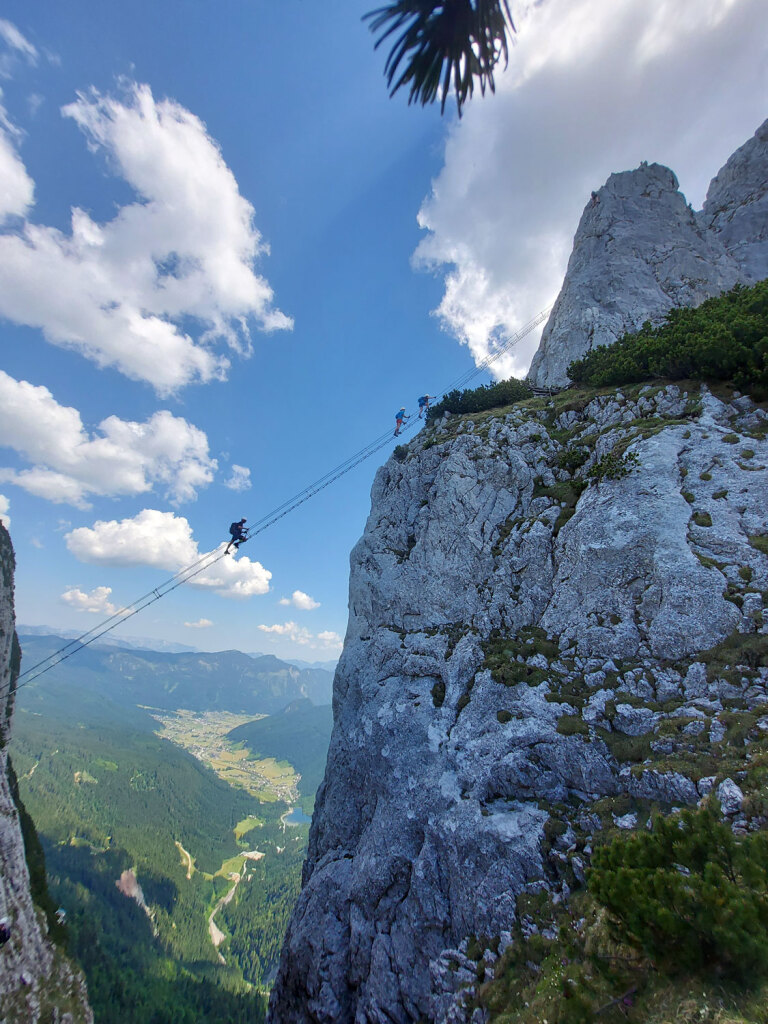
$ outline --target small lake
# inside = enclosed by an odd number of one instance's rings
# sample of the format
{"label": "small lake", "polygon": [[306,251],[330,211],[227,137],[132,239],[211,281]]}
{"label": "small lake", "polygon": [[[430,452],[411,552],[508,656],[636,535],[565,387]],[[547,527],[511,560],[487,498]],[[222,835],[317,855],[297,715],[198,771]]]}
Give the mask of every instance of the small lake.
{"label": "small lake", "polygon": [[307,824],[311,823],[311,817],[307,816],[299,807],[295,807],[282,816],[281,820],[288,825],[294,825]]}

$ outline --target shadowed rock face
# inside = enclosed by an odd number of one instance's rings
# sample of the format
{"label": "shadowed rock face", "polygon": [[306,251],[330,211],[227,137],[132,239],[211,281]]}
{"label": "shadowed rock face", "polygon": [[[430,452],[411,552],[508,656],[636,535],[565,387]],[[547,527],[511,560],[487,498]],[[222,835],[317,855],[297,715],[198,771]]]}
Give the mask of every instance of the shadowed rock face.
{"label": "shadowed rock face", "polygon": [[768,119],[750,139],[732,155],[710,184],[703,209],[699,216],[700,222],[715,234],[736,262],[747,280],[758,281],[768,277]]}
{"label": "shadowed rock face", "polygon": [[0,949],[0,1013],[7,1024],[34,1024],[52,1021],[91,1024],[93,1016],[88,1004],[84,979],[47,938],[42,914],[36,911],[30,892],[30,884],[18,812],[11,796],[7,771],[8,743],[12,721],[13,693],[19,668],[19,652],[15,634],[13,594],[14,555],[8,533],[0,523],[0,918],[8,917],[12,936]]}
{"label": "shadowed rock face", "polygon": [[612,343],[624,333],[638,329],[646,319],[656,323],[673,307],[693,306],[738,284],[753,282],[768,276],[768,121],[729,159],[710,184],[703,210],[696,215],[687,203],[671,170],[659,164],[643,164],[635,170],[611,175],[605,185],[587,202],[578,227],[564,281],[527,377],[536,386],[561,386],[567,383],[567,366],[594,348]]}
{"label": "shadowed rock face", "polygon": [[[461,987],[477,978],[467,954],[469,936],[495,936],[503,949],[517,920],[518,895],[542,892],[559,901],[584,871],[582,860],[571,861],[577,832],[583,842],[601,823],[592,808],[626,796],[664,805],[694,803],[704,790],[666,758],[667,740],[632,772],[609,741],[656,742],[659,727],[680,715],[718,736],[723,695],[735,686],[746,701],[765,701],[768,670],[746,672],[736,684],[711,678],[695,655],[739,631],[748,637],[761,627],[762,591],[768,587],[768,560],[748,539],[767,532],[768,443],[759,432],[766,415],[742,398],[726,404],[704,390],[645,386],[568,407],[567,396],[504,416],[450,417],[412,442],[403,461],[392,459],[377,473],[366,531],[351,555],[349,628],[334,687],[334,727],[325,780],[318,794],[302,891],[288,930],[269,1012],[274,1024],[464,1021]],[[589,484],[591,467],[627,444],[629,473]],[[587,461],[575,470],[563,468],[559,456],[581,445]],[[567,816],[556,839],[545,827],[553,814]],[[737,455],[734,437],[755,451],[746,462]],[[632,828],[632,815],[616,819]]]}

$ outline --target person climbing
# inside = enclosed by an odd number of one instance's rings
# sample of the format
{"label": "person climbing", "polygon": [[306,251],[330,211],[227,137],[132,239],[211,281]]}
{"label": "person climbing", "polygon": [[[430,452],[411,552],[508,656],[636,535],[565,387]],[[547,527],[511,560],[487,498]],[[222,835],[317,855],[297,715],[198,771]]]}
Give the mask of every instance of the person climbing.
{"label": "person climbing", "polygon": [[229,530],[231,538],[224,552],[228,554],[233,543],[236,550],[240,545],[248,539],[243,525],[247,522],[245,517],[239,521],[234,522],[230,525]]}
{"label": "person climbing", "polygon": [[405,421],[409,418],[405,412],[405,407],[401,407],[399,411],[396,414],[396,428],[393,436],[399,436],[400,431],[402,428]]}
{"label": "person climbing", "polygon": [[418,403],[419,409],[418,418],[422,418],[423,414],[425,417],[429,408],[429,404],[431,396],[427,394],[418,398]]}

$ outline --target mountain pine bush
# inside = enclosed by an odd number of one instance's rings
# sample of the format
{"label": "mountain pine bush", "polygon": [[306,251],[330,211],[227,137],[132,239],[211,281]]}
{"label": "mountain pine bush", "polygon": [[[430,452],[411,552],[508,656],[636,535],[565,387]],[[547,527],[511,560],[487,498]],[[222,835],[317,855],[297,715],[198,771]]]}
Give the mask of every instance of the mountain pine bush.
{"label": "mountain pine bush", "polygon": [[768,833],[762,832],[739,838],[719,818],[719,806],[714,802],[707,806],[665,818],[655,817],[652,831],[619,838],[594,853],[588,885],[591,893],[609,910],[616,938],[648,955],[663,974],[698,973],[751,985],[768,975]]}
{"label": "mountain pine bush", "polygon": [[596,348],[569,366],[568,374],[572,382],[596,386],[621,385],[657,378],[718,380],[729,382],[760,399],[768,396],[768,279],[750,287],[738,286],[721,296],[709,299],[696,308],[677,308],[670,311],[663,323],[656,327],[647,321],[638,332],[625,334],[613,344]]}

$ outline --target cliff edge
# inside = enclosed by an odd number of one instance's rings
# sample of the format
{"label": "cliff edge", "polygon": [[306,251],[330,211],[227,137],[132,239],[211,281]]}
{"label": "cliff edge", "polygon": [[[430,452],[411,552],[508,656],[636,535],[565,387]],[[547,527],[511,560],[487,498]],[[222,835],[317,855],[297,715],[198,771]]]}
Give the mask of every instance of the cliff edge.
{"label": "cliff edge", "polygon": [[45,916],[33,903],[19,812],[12,795],[8,747],[13,714],[14,692],[20,665],[20,650],[15,632],[13,586],[15,562],[10,536],[0,523],[0,919],[6,918],[10,936],[0,947],[0,1021],[4,1024],[92,1024],[93,1015],[88,1004],[84,977],[48,938]]}
{"label": "cliff edge", "polygon": [[[745,830],[764,824],[749,800],[762,783],[750,775],[750,743],[762,744],[768,724],[768,663],[753,653],[767,644],[762,604],[768,591],[768,448],[766,414],[745,397],[700,386],[658,384],[526,400],[507,410],[444,418],[388,461],[375,477],[369,521],[351,557],[349,628],[334,685],[334,727],[325,780],[318,794],[302,888],[288,931],[269,1011],[273,1024],[462,1021],[480,959],[488,972],[525,917],[525,899],[560,902],[584,881],[593,835],[642,824],[653,810],[695,804],[715,787],[734,797],[727,805],[734,825]],[[734,740],[733,721],[743,713],[750,721]]]}

